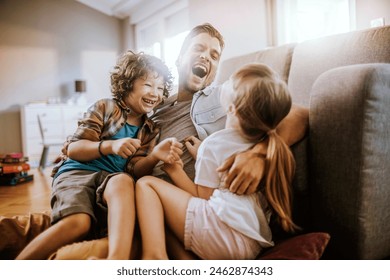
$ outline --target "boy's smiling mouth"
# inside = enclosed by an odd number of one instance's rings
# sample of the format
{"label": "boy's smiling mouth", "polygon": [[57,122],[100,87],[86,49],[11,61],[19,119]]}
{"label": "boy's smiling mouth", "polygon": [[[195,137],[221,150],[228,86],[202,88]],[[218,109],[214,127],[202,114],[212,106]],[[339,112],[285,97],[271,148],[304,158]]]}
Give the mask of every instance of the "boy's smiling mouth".
{"label": "boy's smiling mouth", "polygon": [[148,104],[153,105],[157,102],[156,100],[146,99],[147,98],[142,98],[143,101]]}

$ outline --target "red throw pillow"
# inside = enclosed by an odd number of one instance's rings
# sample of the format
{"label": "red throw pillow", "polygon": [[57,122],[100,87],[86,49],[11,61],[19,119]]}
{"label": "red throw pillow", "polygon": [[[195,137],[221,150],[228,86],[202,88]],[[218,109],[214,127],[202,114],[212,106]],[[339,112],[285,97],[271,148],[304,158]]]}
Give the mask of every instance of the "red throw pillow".
{"label": "red throw pillow", "polygon": [[256,259],[269,260],[317,260],[321,258],[330,239],[330,235],[328,233],[320,232],[313,232],[299,235],[277,242],[274,247],[262,252]]}

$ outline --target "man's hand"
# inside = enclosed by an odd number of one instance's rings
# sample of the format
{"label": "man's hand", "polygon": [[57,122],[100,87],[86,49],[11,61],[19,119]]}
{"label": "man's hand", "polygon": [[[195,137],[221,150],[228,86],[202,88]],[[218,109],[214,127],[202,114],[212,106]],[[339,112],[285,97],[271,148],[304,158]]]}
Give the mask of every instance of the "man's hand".
{"label": "man's hand", "polygon": [[257,191],[257,188],[260,182],[264,175],[265,161],[263,157],[258,153],[253,152],[252,149],[238,154],[235,154],[228,158],[217,170],[219,172],[226,172],[225,182],[225,186],[232,192],[238,194],[251,194]]}

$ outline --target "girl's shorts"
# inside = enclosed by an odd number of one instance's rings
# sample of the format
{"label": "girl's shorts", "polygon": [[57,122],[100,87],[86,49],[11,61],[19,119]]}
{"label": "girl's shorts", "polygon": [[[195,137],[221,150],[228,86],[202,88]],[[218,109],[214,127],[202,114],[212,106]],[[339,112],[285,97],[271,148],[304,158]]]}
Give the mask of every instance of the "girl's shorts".
{"label": "girl's shorts", "polygon": [[218,217],[210,206],[207,200],[194,197],[190,199],[187,209],[185,225],[184,242],[185,248],[193,252],[203,259],[208,259],[212,260],[217,259],[230,259],[234,260],[249,259],[255,259],[261,250],[261,246],[257,241],[250,238],[231,228],[223,222]]}

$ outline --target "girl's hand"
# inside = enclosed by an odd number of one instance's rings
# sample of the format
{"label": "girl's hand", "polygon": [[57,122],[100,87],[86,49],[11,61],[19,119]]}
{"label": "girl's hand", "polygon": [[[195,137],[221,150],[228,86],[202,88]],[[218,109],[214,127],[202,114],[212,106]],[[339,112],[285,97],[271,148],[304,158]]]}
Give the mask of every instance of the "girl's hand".
{"label": "girl's hand", "polygon": [[174,170],[183,169],[184,164],[180,158],[179,160],[177,160],[172,163],[164,163],[164,164],[161,168],[164,172],[168,174],[171,174],[176,171]]}
{"label": "girl's hand", "polygon": [[135,153],[137,149],[141,147],[141,142],[139,139],[129,138],[121,138],[123,139],[114,140],[112,143],[112,153],[121,156],[122,158],[126,158],[130,156],[134,153]]}
{"label": "girl's hand", "polygon": [[201,140],[194,136],[189,136],[184,139],[184,143],[188,150],[191,156],[196,160],[197,154],[198,149],[201,143]]}
{"label": "girl's hand", "polygon": [[173,138],[168,138],[162,141],[157,145],[156,145],[151,153],[151,156],[155,157],[155,158],[164,162],[165,163],[172,163],[178,160],[180,160],[180,156],[183,154],[182,149],[183,145],[179,142],[178,143],[177,139],[172,137]]}

